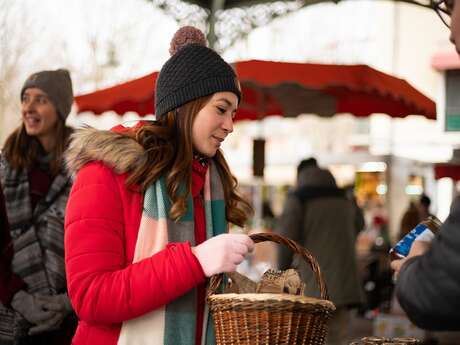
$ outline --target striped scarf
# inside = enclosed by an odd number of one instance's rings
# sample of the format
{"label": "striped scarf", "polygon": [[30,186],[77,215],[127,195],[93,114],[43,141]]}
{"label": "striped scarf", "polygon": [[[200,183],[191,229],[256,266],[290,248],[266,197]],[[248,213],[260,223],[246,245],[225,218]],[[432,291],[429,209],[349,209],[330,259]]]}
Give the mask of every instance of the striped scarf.
{"label": "striped scarf", "polygon": [[[119,345],[138,344],[151,344],[180,345],[193,344],[195,339],[196,319],[196,289],[194,289],[165,306],[143,316],[123,323],[118,343]],[[136,244],[133,262],[137,262],[154,254],[165,248],[168,242],[183,242],[188,241],[194,246],[194,218],[193,203],[191,194],[187,201],[187,213],[176,223],[168,217],[171,204],[168,196],[164,176],[147,189],[144,196],[143,212]],[[227,232],[223,186],[216,166],[210,160],[205,179],[204,191],[206,222],[206,237],[209,238]],[[210,345],[215,343],[214,333],[208,309],[206,306],[203,328],[202,344]]]}

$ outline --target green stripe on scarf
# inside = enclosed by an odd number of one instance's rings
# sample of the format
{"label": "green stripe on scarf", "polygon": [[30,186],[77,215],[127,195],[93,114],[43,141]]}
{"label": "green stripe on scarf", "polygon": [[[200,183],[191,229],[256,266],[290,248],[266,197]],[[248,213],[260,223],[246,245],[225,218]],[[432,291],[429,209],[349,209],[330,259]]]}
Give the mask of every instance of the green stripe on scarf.
{"label": "green stripe on scarf", "polygon": [[206,209],[211,211],[212,217],[212,221],[208,223],[208,219],[206,219],[207,224],[212,224],[212,228],[214,229],[214,235],[222,234],[227,232],[227,222],[225,216],[225,204],[224,200],[213,200],[209,201],[206,201]]}
{"label": "green stripe on scarf", "polygon": [[[147,189],[144,196],[143,215],[153,219],[167,218],[167,211],[168,213],[171,206],[169,198],[167,195],[167,191],[164,177],[161,177],[159,180]],[[162,202],[158,202],[158,200],[162,200]]]}
{"label": "green stripe on scarf", "polygon": [[[196,305],[197,293],[195,288],[184,295],[173,301],[166,306],[165,321],[165,332],[164,345],[189,344],[194,344],[196,329]],[[194,232],[194,213],[192,197],[189,195],[187,202],[187,212],[183,215],[177,223],[168,218],[168,236],[169,242],[182,242],[189,241],[193,247],[195,245]]]}

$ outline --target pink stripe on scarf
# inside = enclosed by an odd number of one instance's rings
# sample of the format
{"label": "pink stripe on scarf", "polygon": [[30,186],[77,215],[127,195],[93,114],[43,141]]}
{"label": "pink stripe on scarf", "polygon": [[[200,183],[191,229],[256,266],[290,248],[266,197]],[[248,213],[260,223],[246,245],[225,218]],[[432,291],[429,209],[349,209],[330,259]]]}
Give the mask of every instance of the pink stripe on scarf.
{"label": "pink stripe on scarf", "polygon": [[208,169],[205,176],[204,193],[204,197],[205,201],[210,201],[211,199],[211,179],[209,171],[211,169]]}
{"label": "pink stripe on scarf", "polygon": [[167,221],[165,218],[159,219],[154,219],[147,216],[143,214],[141,221],[137,240],[135,250],[133,262],[137,262],[154,254],[165,248],[168,241]]}

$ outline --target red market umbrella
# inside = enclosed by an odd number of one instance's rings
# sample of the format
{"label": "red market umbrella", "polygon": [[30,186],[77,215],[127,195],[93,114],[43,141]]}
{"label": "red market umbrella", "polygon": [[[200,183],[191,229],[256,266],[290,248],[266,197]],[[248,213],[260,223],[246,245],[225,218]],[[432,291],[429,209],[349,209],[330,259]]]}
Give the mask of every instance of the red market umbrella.
{"label": "red market umbrella", "polygon": [[[248,60],[234,63],[233,65],[241,83],[243,98],[235,120],[257,120],[272,115],[279,115],[290,117],[305,113],[311,113],[323,116],[331,116],[338,113],[350,113],[358,117],[367,116],[373,113],[385,113],[393,117],[403,117],[413,114],[422,115],[430,119],[436,119],[436,108],[434,102],[403,80],[384,73],[365,65],[335,65]],[[158,71],[144,77],[91,93],[75,97],[78,112],[90,111],[96,114],[100,114],[106,111],[113,111],[121,115],[129,111],[137,112],[140,116],[154,113],[154,87]]]}
{"label": "red market umbrella", "polygon": [[75,97],[75,101],[78,109],[78,113],[85,112],[93,112],[96,116],[108,111],[113,111],[120,115],[124,115],[127,112],[135,112],[142,116],[154,113],[154,86],[159,72],[154,72],[143,77],[119,84],[115,86],[93,92]]}
{"label": "red market umbrella", "polygon": [[460,181],[460,163],[455,164],[451,163],[439,163],[434,165],[435,179],[438,179],[446,177],[450,178],[456,181]]}

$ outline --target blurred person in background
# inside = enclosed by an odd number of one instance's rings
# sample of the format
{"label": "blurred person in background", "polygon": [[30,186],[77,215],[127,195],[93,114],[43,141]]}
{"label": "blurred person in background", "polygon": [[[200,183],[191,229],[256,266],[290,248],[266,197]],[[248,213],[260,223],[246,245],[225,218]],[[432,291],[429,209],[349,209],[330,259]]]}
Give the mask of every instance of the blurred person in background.
{"label": "blurred person in background", "polygon": [[419,217],[420,221],[421,221],[428,218],[428,217],[432,215],[430,212],[431,199],[425,194],[422,194],[419,199],[416,205],[419,215]]}
{"label": "blurred person in background", "polygon": [[[397,275],[396,294],[401,306],[408,316],[418,327],[429,330],[448,331],[460,331],[460,325],[460,198],[458,195],[453,201],[449,215],[440,229],[439,235],[434,238],[431,242],[419,241],[414,242],[407,257],[400,260],[394,260],[391,264]],[[435,9],[443,21],[450,29],[450,39],[460,55],[460,0],[437,0],[433,1]]]}
{"label": "blurred person in background", "polygon": [[401,239],[406,235],[413,229],[414,229],[423,218],[421,218],[418,207],[414,201],[410,201],[408,207],[401,218],[400,227],[397,240],[399,241]]}
{"label": "blurred person in background", "polygon": [[83,130],[76,135],[67,155],[67,163],[77,173],[68,204],[66,216],[66,263],[69,293],[80,321],[72,344],[167,344],[172,345],[209,344],[214,341],[211,318],[205,305],[205,280],[215,274],[234,271],[255,245],[247,234],[228,234],[229,223],[242,227],[252,212],[252,207],[239,195],[236,178],[232,175],[220,148],[221,144],[233,130],[233,119],[241,99],[241,90],[234,70],[213,50],[207,47],[203,32],[191,27],[183,27],[174,35],[170,49],[171,57],[162,67],[156,84],[155,97],[156,121],[142,123],[132,128],[117,127],[111,131]]}
{"label": "blurred person in background", "polygon": [[350,200],[354,208],[355,212],[355,228],[358,232],[362,231],[365,227],[366,225],[364,215],[364,213],[362,209],[358,204],[357,199],[355,193],[355,186],[356,185],[352,184],[345,187],[344,188],[346,197]]}
{"label": "blurred person in background", "polygon": [[263,226],[266,231],[272,231],[275,225],[275,220],[276,218],[273,212],[269,201],[268,200],[264,200],[262,204],[262,214]]}
{"label": "blurred person in background", "polygon": [[[11,238],[12,246],[6,250],[11,257],[11,269],[24,283],[11,299],[2,300],[0,307],[2,318],[0,322],[1,334],[10,338],[16,344],[70,344],[76,325],[76,318],[67,295],[64,256],[64,212],[71,186],[71,179],[64,166],[63,156],[72,130],[64,124],[70,111],[73,99],[71,78],[67,70],[61,69],[34,73],[25,82],[20,93],[21,101],[22,124],[7,138],[0,157],[0,173],[10,234],[2,234],[2,238]],[[9,231],[2,227],[1,231]]]}
{"label": "blurred person in background", "polygon": [[316,158],[312,157],[310,157],[305,159],[304,159],[298,164],[297,169],[297,176],[299,176],[300,172],[308,168],[317,168],[318,166],[318,164]]}
{"label": "blurred person in background", "polygon": [[[350,309],[359,306],[362,301],[362,296],[356,261],[355,244],[357,234],[361,229],[357,229],[356,212],[353,202],[348,199],[344,190],[338,188],[335,179],[327,169],[322,169],[316,164],[306,164],[302,161],[298,166],[297,187],[288,194],[283,211],[279,219],[277,230],[280,234],[297,242],[310,251],[317,260],[324,276],[330,299],[335,305],[337,309],[329,323],[327,344],[331,345],[340,344],[347,344],[347,334],[349,329]],[[279,260],[279,269],[286,269],[290,267],[298,269],[306,286],[305,295],[320,298],[319,291],[313,274],[309,266],[298,256],[292,256],[292,252],[280,247]]]}

